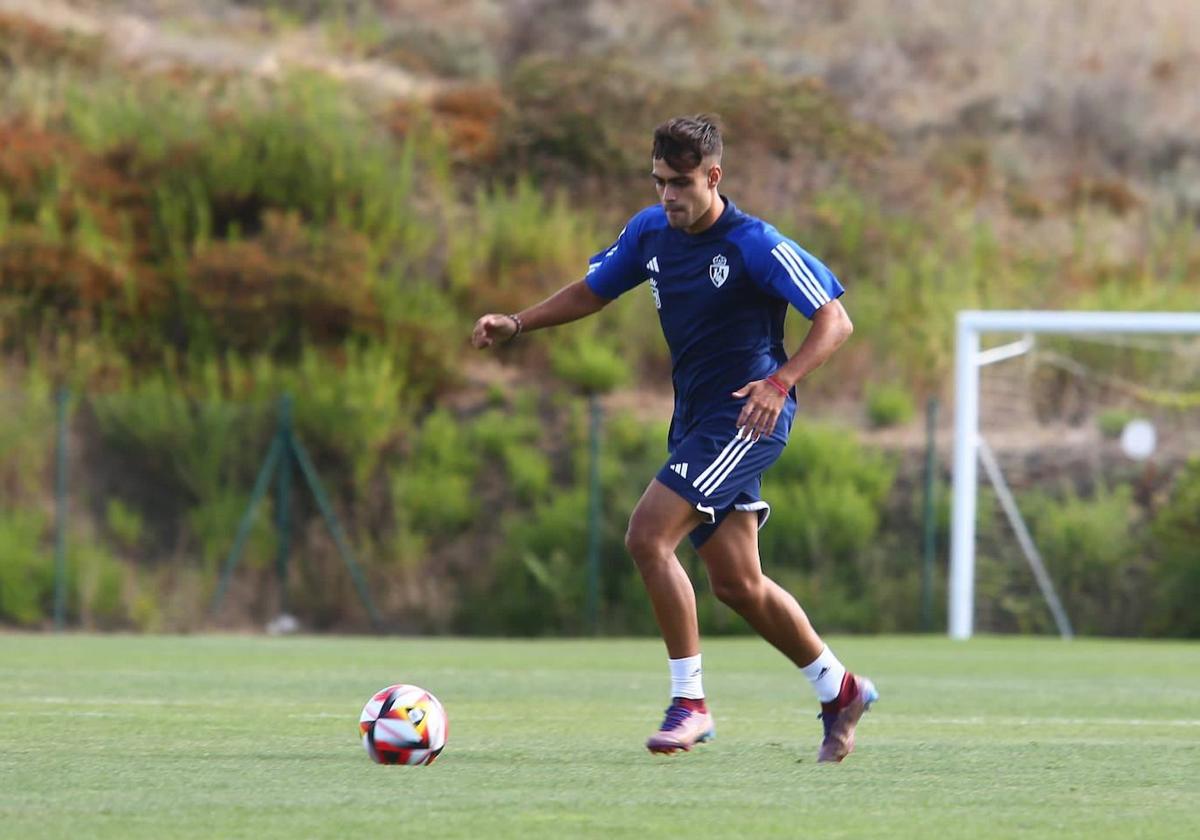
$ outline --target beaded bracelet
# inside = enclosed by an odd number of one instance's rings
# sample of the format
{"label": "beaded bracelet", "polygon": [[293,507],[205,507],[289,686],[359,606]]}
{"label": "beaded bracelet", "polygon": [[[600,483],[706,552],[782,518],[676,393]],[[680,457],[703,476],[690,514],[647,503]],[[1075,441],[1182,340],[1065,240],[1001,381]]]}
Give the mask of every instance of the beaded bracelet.
{"label": "beaded bracelet", "polygon": [[522,333],[523,329],[523,322],[518,314],[513,313],[506,316],[516,325],[516,330],[513,335],[509,337],[508,341],[512,341]]}

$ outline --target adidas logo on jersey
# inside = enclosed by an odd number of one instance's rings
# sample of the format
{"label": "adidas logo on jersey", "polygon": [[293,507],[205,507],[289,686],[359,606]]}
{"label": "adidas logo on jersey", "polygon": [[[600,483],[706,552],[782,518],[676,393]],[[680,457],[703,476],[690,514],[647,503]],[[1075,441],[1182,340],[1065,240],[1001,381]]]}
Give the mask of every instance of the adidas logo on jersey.
{"label": "adidas logo on jersey", "polygon": [[686,462],[670,465],[669,469],[684,478],[687,478],[688,466],[690,465]]}
{"label": "adidas logo on jersey", "polygon": [[660,272],[659,264],[656,256],[653,256],[646,264],[647,270],[654,272]]}

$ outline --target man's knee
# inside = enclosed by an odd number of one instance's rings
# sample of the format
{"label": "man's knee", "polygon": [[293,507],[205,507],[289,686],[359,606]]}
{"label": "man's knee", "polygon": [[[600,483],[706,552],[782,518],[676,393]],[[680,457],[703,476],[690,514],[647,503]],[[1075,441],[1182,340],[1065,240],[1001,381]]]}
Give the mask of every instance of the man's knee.
{"label": "man's knee", "polygon": [[711,580],[713,594],[722,602],[736,611],[753,606],[761,599],[763,591],[763,578],[759,575],[721,577]]}
{"label": "man's knee", "polygon": [[672,551],[666,547],[667,540],[657,530],[645,524],[635,516],[630,522],[625,537],[625,545],[629,553],[640,566],[652,565],[665,559]]}

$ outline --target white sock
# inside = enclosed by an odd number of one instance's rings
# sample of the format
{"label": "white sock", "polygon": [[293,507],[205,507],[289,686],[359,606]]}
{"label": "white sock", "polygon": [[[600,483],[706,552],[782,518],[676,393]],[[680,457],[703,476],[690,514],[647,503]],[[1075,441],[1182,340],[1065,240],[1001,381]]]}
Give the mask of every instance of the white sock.
{"label": "white sock", "polygon": [[694,656],[668,660],[671,677],[671,698],[678,697],[692,699],[701,699],[705,697],[702,685],[701,653]]}
{"label": "white sock", "polygon": [[832,701],[838,696],[846,669],[826,645],[818,657],[810,664],[801,668],[802,672],[810,682],[820,702],[824,703]]}

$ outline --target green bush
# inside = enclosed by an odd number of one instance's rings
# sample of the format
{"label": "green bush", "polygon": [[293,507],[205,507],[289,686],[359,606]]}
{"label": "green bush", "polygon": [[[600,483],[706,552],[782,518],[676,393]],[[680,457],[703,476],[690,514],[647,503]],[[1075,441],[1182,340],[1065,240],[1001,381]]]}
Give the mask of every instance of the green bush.
{"label": "green bush", "polygon": [[297,365],[281,365],[264,356],[241,369],[246,382],[243,392],[246,398],[290,394],[293,398],[295,432],[315,459],[325,455],[348,467],[353,484],[361,487],[372,476],[385,452],[411,431],[416,411],[428,393],[412,384],[403,358],[385,346],[348,344],[335,355],[308,348]]}
{"label": "green bush", "polygon": [[1139,581],[1144,570],[1136,509],[1129,484],[1110,488],[1100,484],[1089,498],[1069,488],[1061,498],[1054,498],[1041,491],[1022,497],[1022,510],[1062,602],[1077,632],[1085,634],[1104,633],[1134,633],[1141,624],[1146,607]]}
{"label": "green bush", "polygon": [[52,601],[55,576],[53,555],[43,545],[47,525],[41,514],[34,511],[17,509],[0,511],[0,620],[23,626],[35,626],[47,616]]}
{"label": "green bush", "polygon": [[88,542],[73,548],[71,552],[70,573],[70,589],[73,595],[74,611],[81,627],[88,629],[114,629],[125,625],[129,616],[125,598],[126,570],[119,560],[99,545]]}
{"label": "green bush", "polygon": [[916,411],[913,399],[909,392],[904,386],[894,382],[869,384],[866,391],[866,409],[869,424],[876,428],[885,428],[905,424],[911,421]]}
{"label": "green bush", "polygon": [[494,472],[505,478],[518,500],[523,504],[533,504],[544,498],[550,490],[551,472],[549,460],[538,444],[545,436],[534,404],[523,411],[519,406],[513,411],[490,410],[476,418],[471,427],[471,437],[485,458],[490,459],[495,466]]}
{"label": "green bush", "polygon": [[35,498],[49,489],[48,468],[55,449],[56,411],[53,383],[45,374],[35,369],[22,376],[7,377],[5,372],[0,372],[0,483],[8,503]]}
{"label": "green bush", "polygon": [[1097,416],[1097,424],[1101,433],[1105,438],[1112,439],[1120,438],[1125,427],[1136,416],[1134,412],[1124,409],[1110,409],[1100,412]]}
{"label": "green bush", "polygon": [[590,394],[602,394],[611,391],[630,379],[631,372],[629,362],[611,342],[606,342],[593,335],[584,335],[577,332],[554,344],[551,351],[551,360],[554,371],[561,378]]}
{"label": "green bush", "polygon": [[471,445],[468,433],[450,412],[440,409],[427,416],[413,439],[411,458],[394,473],[391,482],[396,519],[414,532],[440,538],[460,532],[474,520],[478,509],[477,477],[481,458]]}
{"label": "green bush", "polygon": [[803,568],[832,564],[849,563],[874,540],[883,502],[892,487],[894,468],[886,456],[863,448],[853,434],[832,426],[796,423],[786,450],[764,480],[764,493],[769,497],[778,495],[782,503],[772,506],[772,536],[769,528],[763,530],[764,551],[771,550]]}
{"label": "green bush", "polygon": [[853,436],[834,426],[796,424],[785,452],[764,478],[763,496],[773,505],[771,518],[758,537],[764,565],[769,574],[794,587],[805,606],[832,629],[868,630],[873,602],[868,591],[874,547],[879,535],[884,505],[894,482],[895,468],[886,456],[864,449]]}
{"label": "green bush", "polygon": [[139,512],[117,498],[111,498],[106,502],[105,513],[105,520],[108,530],[112,534],[118,545],[127,550],[134,549],[141,540],[145,529],[144,518]]}
{"label": "green bush", "polygon": [[1157,574],[1154,580],[1154,608],[1149,611],[1148,629],[1156,634],[1194,638],[1200,635],[1200,563],[1200,459],[1192,458],[1175,479],[1168,501],[1158,513],[1151,526],[1152,539],[1158,558]]}
{"label": "green bush", "polygon": [[215,367],[201,397],[194,400],[177,378],[166,372],[143,380],[128,391],[98,395],[91,402],[105,446],[139,469],[147,479],[156,482],[167,492],[181,492],[194,501],[215,498],[223,489],[247,486],[257,468],[256,461],[266,449],[253,445],[265,440],[268,420],[264,413],[223,396]]}
{"label": "green bush", "polygon": [[477,189],[470,215],[472,222],[471,236],[453,236],[448,245],[446,271],[449,282],[461,302],[478,311],[515,311],[530,303],[529,297],[569,280],[583,276],[596,240],[591,215],[573,212],[563,191],[547,197],[526,178],[520,178],[510,190],[500,185]]}
{"label": "green bush", "polygon": [[[251,495],[251,488],[249,484],[242,487],[222,488],[189,507],[184,515],[188,533],[198,545],[199,565],[205,572],[215,576],[232,551],[239,526],[247,510]],[[261,569],[270,563],[276,547],[276,537],[273,525],[273,503],[271,498],[265,498],[259,505],[240,559],[244,567]]]}
{"label": "green bush", "polygon": [[559,494],[527,515],[510,515],[503,522],[503,542],[488,573],[465,585],[459,622],[469,632],[495,632],[536,635],[554,632],[579,632],[583,630],[586,593],[587,489],[579,488]]}

